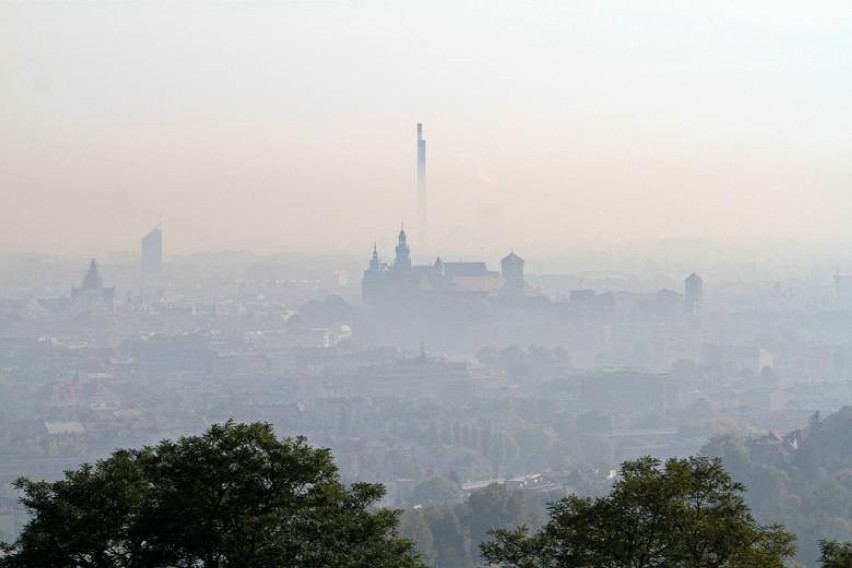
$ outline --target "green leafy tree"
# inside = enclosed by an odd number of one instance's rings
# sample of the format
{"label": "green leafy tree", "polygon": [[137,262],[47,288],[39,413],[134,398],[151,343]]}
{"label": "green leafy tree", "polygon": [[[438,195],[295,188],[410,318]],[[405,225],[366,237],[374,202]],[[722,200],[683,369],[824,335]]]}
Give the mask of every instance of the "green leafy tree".
{"label": "green leafy tree", "polygon": [[834,541],[824,541],[820,541],[821,557],[820,557],[822,568],[852,568],[852,543],[849,542],[841,543]]}
{"label": "green leafy tree", "polygon": [[3,567],[155,568],[300,567],[421,567],[410,542],[397,536],[397,512],[372,507],[384,494],[383,486],[374,484],[343,485],[328,450],[311,448],[302,438],[278,440],[269,424],[239,424],[231,422],[211,427],[205,434],[162,443],[139,450],[120,450],[95,465],[85,465],[54,483],[21,479],[15,483],[24,493],[22,500],[33,516],[16,542],[6,546],[7,557],[0,561]]}
{"label": "green leafy tree", "polygon": [[622,464],[620,477],[609,495],[597,498],[570,496],[551,505],[549,522],[537,533],[531,535],[525,527],[492,532],[496,540],[481,546],[483,556],[494,565],[521,568],[552,568],[568,566],[578,568],[647,568],[663,566],[677,568],[782,568],[785,559],[794,554],[793,537],[778,526],[764,527],[757,524],[743,501],[743,486],[733,481],[718,460],[700,457],[673,459],[663,464],[656,459],[646,458]]}

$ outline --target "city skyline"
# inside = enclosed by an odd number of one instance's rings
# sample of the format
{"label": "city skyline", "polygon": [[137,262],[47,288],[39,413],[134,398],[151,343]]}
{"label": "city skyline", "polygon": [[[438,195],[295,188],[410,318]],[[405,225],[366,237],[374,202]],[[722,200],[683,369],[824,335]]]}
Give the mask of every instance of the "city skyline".
{"label": "city skyline", "polygon": [[[597,566],[669,563],[827,567],[852,546],[852,246],[852,3],[835,0],[605,1],[270,2],[209,0],[200,2],[0,2],[0,420],[0,566],[76,566],[87,561],[151,566],[401,565],[411,568],[559,563],[572,558]],[[709,502],[731,505],[707,518]]]}

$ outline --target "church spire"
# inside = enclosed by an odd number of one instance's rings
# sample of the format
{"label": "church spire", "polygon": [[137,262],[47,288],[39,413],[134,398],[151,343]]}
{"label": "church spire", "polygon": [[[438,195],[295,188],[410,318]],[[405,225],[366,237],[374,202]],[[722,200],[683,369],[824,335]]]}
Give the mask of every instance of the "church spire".
{"label": "church spire", "polygon": [[403,225],[401,228],[398,238],[398,244],[395,250],[396,254],[395,262],[394,264],[395,268],[399,268],[406,269],[411,268],[410,251],[407,241],[407,236]]}
{"label": "church spire", "polygon": [[91,290],[99,289],[103,288],[103,281],[94,258],[92,258],[87,272],[82,283],[82,289]]}
{"label": "church spire", "polygon": [[374,240],[374,245],[371,260],[368,268],[372,271],[378,271],[380,268],[380,261],[378,255],[377,246]]}

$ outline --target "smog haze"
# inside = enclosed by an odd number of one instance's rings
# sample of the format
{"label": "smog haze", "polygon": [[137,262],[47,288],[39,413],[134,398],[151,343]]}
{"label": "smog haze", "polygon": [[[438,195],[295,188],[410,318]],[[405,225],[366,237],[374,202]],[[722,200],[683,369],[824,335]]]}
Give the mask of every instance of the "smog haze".
{"label": "smog haze", "polygon": [[0,7],[3,90],[0,183],[5,201],[0,216],[0,247],[7,252],[80,253],[135,249],[139,236],[161,222],[169,235],[169,254],[223,249],[336,251],[363,255],[374,239],[415,220],[414,124],[422,121],[429,144],[429,213],[432,250],[554,252],[571,247],[650,243],[666,239],[849,239],[852,177],[852,95],[850,5],[843,2],[726,2],[673,4],[668,2],[412,3],[219,2],[199,4],[8,3]]}

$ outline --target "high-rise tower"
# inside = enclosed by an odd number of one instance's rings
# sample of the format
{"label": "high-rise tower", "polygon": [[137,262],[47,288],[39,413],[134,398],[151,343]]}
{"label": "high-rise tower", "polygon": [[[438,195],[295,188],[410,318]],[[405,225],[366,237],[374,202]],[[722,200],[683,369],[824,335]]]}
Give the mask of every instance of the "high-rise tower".
{"label": "high-rise tower", "polygon": [[163,251],[163,238],[161,228],[158,226],[147,234],[141,241],[141,263],[143,275],[156,277],[162,275]]}
{"label": "high-rise tower", "polygon": [[428,243],[427,199],[426,194],[426,141],[423,137],[423,127],[422,123],[417,123],[417,147],[416,145],[417,155],[416,186],[417,198],[418,237],[423,246]]}

